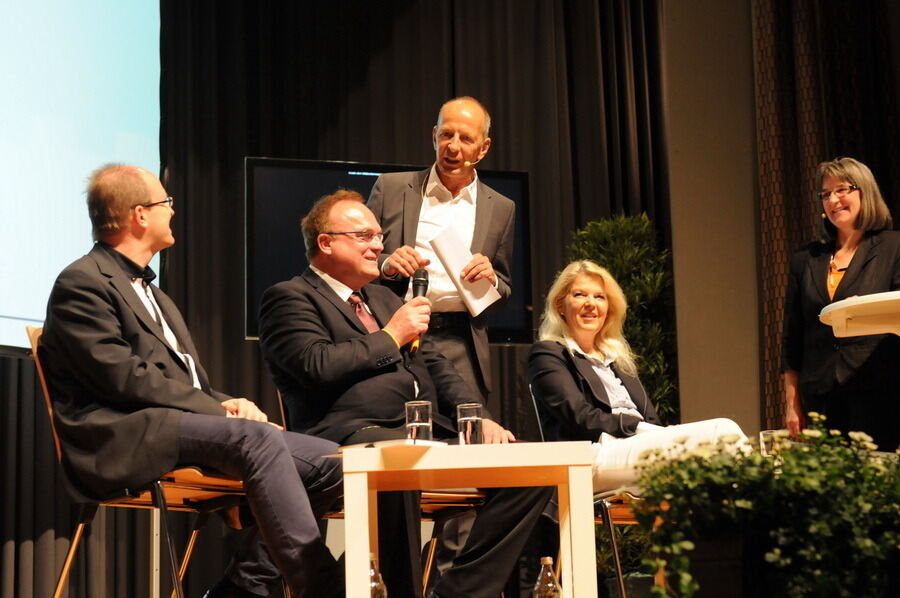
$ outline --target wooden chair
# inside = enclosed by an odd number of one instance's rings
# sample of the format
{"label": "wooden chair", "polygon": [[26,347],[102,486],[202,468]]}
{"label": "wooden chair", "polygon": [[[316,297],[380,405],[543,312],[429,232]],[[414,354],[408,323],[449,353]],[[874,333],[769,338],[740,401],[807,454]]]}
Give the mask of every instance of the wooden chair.
{"label": "wooden chair", "polygon": [[[432,534],[425,548],[425,561],[423,565],[423,595],[427,594],[428,588],[435,563],[435,557],[439,539],[447,522],[454,518],[479,507],[484,503],[485,495],[473,489],[460,489],[456,490],[430,490],[421,492],[420,497],[421,520],[433,522]],[[289,421],[281,392],[277,391],[278,404],[283,425],[286,429],[290,429]],[[336,511],[325,515],[325,519],[343,519],[344,515],[343,511]]]}
{"label": "wooden chair", "polygon": [[[75,554],[85,529],[92,521],[98,507],[159,508],[169,555],[169,567],[173,585],[172,597],[184,598],[182,581],[194,549],[199,532],[207,520],[209,513],[223,509],[235,509],[246,495],[241,481],[215,474],[207,473],[196,467],[184,467],[166,473],[142,491],[102,502],[80,503],[78,522],[72,535],[69,548],[55,588],[54,598],[61,596],[71,570]],[[42,328],[26,327],[50,422],[57,460],[61,462],[63,457],[61,444],[55,425],[54,408],[40,356]],[[194,512],[198,515],[189,538],[182,561],[178,564],[168,521],[168,510]],[[239,518],[234,517],[227,521],[234,527]]]}
{"label": "wooden chair", "polygon": [[[593,499],[595,518],[595,523],[605,525],[609,533],[620,598],[627,598],[625,583],[614,527],[618,525],[630,525],[638,523],[634,514],[633,504],[641,499],[630,491],[612,491],[594,494]],[[541,442],[545,442],[539,405],[529,384],[529,392],[536,418]],[[557,557],[555,574],[559,577],[560,571],[560,563]]]}

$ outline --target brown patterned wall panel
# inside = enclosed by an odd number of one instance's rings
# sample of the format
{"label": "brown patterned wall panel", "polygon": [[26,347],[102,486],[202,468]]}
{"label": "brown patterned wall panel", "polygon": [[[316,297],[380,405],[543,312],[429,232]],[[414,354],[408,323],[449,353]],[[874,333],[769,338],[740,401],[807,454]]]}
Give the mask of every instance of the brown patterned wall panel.
{"label": "brown patterned wall panel", "polygon": [[815,197],[813,174],[818,163],[839,155],[852,155],[872,166],[894,214],[899,206],[891,190],[900,188],[900,172],[890,166],[897,163],[897,131],[887,13],[883,1],[854,2],[799,0],[752,0],[759,185],[759,225],[761,348],[761,422],[764,427],[781,427],[783,393],[780,372],[781,332],[790,253],[815,238],[820,209]]}

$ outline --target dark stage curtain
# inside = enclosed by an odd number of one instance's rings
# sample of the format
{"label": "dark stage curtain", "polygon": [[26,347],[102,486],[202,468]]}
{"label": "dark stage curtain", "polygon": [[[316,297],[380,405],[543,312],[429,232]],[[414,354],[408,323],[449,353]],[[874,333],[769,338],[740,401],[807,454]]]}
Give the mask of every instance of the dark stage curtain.
{"label": "dark stage curtain", "polygon": [[[620,213],[650,213],[668,246],[669,230],[661,48],[661,1],[594,0],[397,0],[393,2],[230,2],[162,0],[161,5],[161,153],[166,187],[177,200],[173,223],[177,244],[164,255],[162,284],[183,311],[215,388],[257,400],[273,417],[278,413],[274,391],[255,343],[243,340],[243,161],[244,155],[425,164],[433,161],[430,136],[440,104],[456,95],[474,95],[491,110],[493,147],[483,167],[530,172],[532,243],[515,250],[529,254],[536,313],[555,272],[563,266],[571,231],[590,220]],[[61,486],[50,473],[55,468],[48,431],[24,433],[23,413],[37,426],[46,425],[28,358],[4,359],[4,493],[1,597],[44,598],[59,569],[73,521]],[[73,575],[70,597],[146,596],[146,520],[118,509],[97,523]],[[525,346],[492,348],[498,405],[490,406],[522,438],[536,437],[524,376]],[[192,596],[221,575],[227,550],[217,521],[212,532],[205,533],[188,573],[187,592]]]}
{"label": "dark stage curtain", "polygon": [[[254,397],[275,414],[275,393],[261,363],[256,343],[242,341],[243,156],[249,155],[297,158],[428,164],[434,159],[429,136],[441,102],[458,95],[474,95],[492,111],[492,148],[484,167],[530,172],[532,244],[515,250],[529,253],[536,313],[555,272],[563,265],[571,231],[590,220],[618,213],[648,212],[667,238],[669,227],[660,46],[661,9],[658,2],[568,1],[500,1],[273,3],[162,2],[162,155],[169,190],[178,200],[174,225],[178,244],[168,252],[164,282],[183,310],[215,383],[226,392]],[[498,379],[504,389],[516,385]]]}
{"label": "dark stage curtain", "polygon": [[898,156],[895,77],[892,69],[888,4],[881,0],[871,2],[786,0],[753,0],[753,22],[759,180],[759,235],[763,398],[761,420],[764,427],[773,428],[783,426],[783,388],[779,371],[783,312],[790,253],[814,239],[822,207],[815,197],[814,173],[817,163],[839,156],[851,156],[869,165],[896,220],[900,212],[900,171],[896,167]]}
{"label": "dark stage curtain", "polygon": [[[0,393],[4,400],[0,416],[0,443],[3,453],[0,468],[2,500],[0,566],[0,598],[46,598],[51,596],[69,546],[68,540],[78,520],[79,509],[69,498],[54,452],[51,430],[33,360],[23,351],[0,354]],[[78,598],[111,597],[146,598],[149,594],[150,564],[150,513],[144,509],[100,508],[82,539],[64,597]],[[224,557],[234,539],[224,540],[224,526],[215,517],[200,536],[192,573],[186,583],[188,595],[197,596],[220,576]],[[192,519],[186,514],[170,513],[179,550],[185,545]],[[164,568],[161,583],[162,596],[169,596],[171,584]],[[161,538],[161,557],[166,558],[164,544]]]}

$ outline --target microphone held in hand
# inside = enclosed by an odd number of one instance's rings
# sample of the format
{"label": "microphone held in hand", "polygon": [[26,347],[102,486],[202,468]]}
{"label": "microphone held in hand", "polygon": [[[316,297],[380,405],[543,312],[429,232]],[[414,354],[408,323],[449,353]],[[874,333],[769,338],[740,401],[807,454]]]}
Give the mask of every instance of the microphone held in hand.
{"label": "microphone held in hand", "polygon": [[[422,297],[427,294],[428,284],[428,274],[426,270],[420,268],[415,271],[412,278],[412,294],[413,298],[418,297]],[[416,353],[419,349],[420,341],[420,337],[418,336],[411,342],[409,352],[412,353]]]}
{"label": "microphone held in hand", "polygon": [[420,268],[415,271],[412,278],[412,290],[413,288],[412,296],[416,297],[426,296],[429,282],[428,277],[428,272],[424,269]]}

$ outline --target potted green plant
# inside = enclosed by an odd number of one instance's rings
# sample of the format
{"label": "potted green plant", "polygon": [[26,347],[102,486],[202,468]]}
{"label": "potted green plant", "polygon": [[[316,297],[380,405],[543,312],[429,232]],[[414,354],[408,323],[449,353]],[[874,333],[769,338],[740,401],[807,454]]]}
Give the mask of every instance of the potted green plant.
{"label": "potted green plant", "polygon": [[653,222],[643,213],[637,216],[618,215],[612,218],[589,222],[585,227],[574,232],[572,242],[568,249],[570,260],[590,259],[609,270],[619,283],[628,301],[629,307],[624,329],[624,333],[636,355],[636,360],[641,379],[661,419],[666,423],[679,423],[679,411],[677,383],[674,302],[670,251],[660,248]]}
{"label": "potted green plant", "polygon": [[653,572],[664,567],[670,587],[653,589],[656,596],[693,596],[704,584],[691,573],[699,539],[711,539],[736,547],[743,567],[731,590],[718,590],[718,595],[782,597],[882,597],[897,589],[900,560],[900,467],[897,454],[877,453],[868,435],[852,431],[847,439],[835,430],[826,430],[823,417],[811,413],[812,424],[796,442],[785,433],[776,437],[773,456],[741,450],[733,439],[689,451],[681,444],[669,450],[648,453],[639,477],[643,500],[635,506],[639,524],[650,533],[651,551],[645,563]]}
{"label": "potted green plant", "polygon": [[[650,549],[649,531],[637,525],[617,525],[615,531],[620,561],[625,574],[626,590],[629,598],[649,598],[654,576],[644,572],[643,562]],[[616,578],[614,558],[606,525],[598,524],[595,530],[598,582],[600,586],[600,598],[619,598],[619,593]]]}
{"label": "potted green plant", "polygon": [[[620,216],[589,222],[585,227],[575,231],[567,252],[570,260],[589,259],[608,269],[621,286],[629,304],[624,333],[635,353],[640,377],[661,419],[666,423],[679,423],[679,405],[677,384],[674,300],[670,251],[659,248],[657,232],[648,216],[643,213],[636,216]],[[633,526],[619,526],[617,530],[619,550],[625,572],[637,572],[649,546],[648,533]],[[598,526],[597,535],[598,576],[603,587],[615,576],[609,540],[604,526]],[[629,589],[629,596],[639,596],[641,592]]]}

